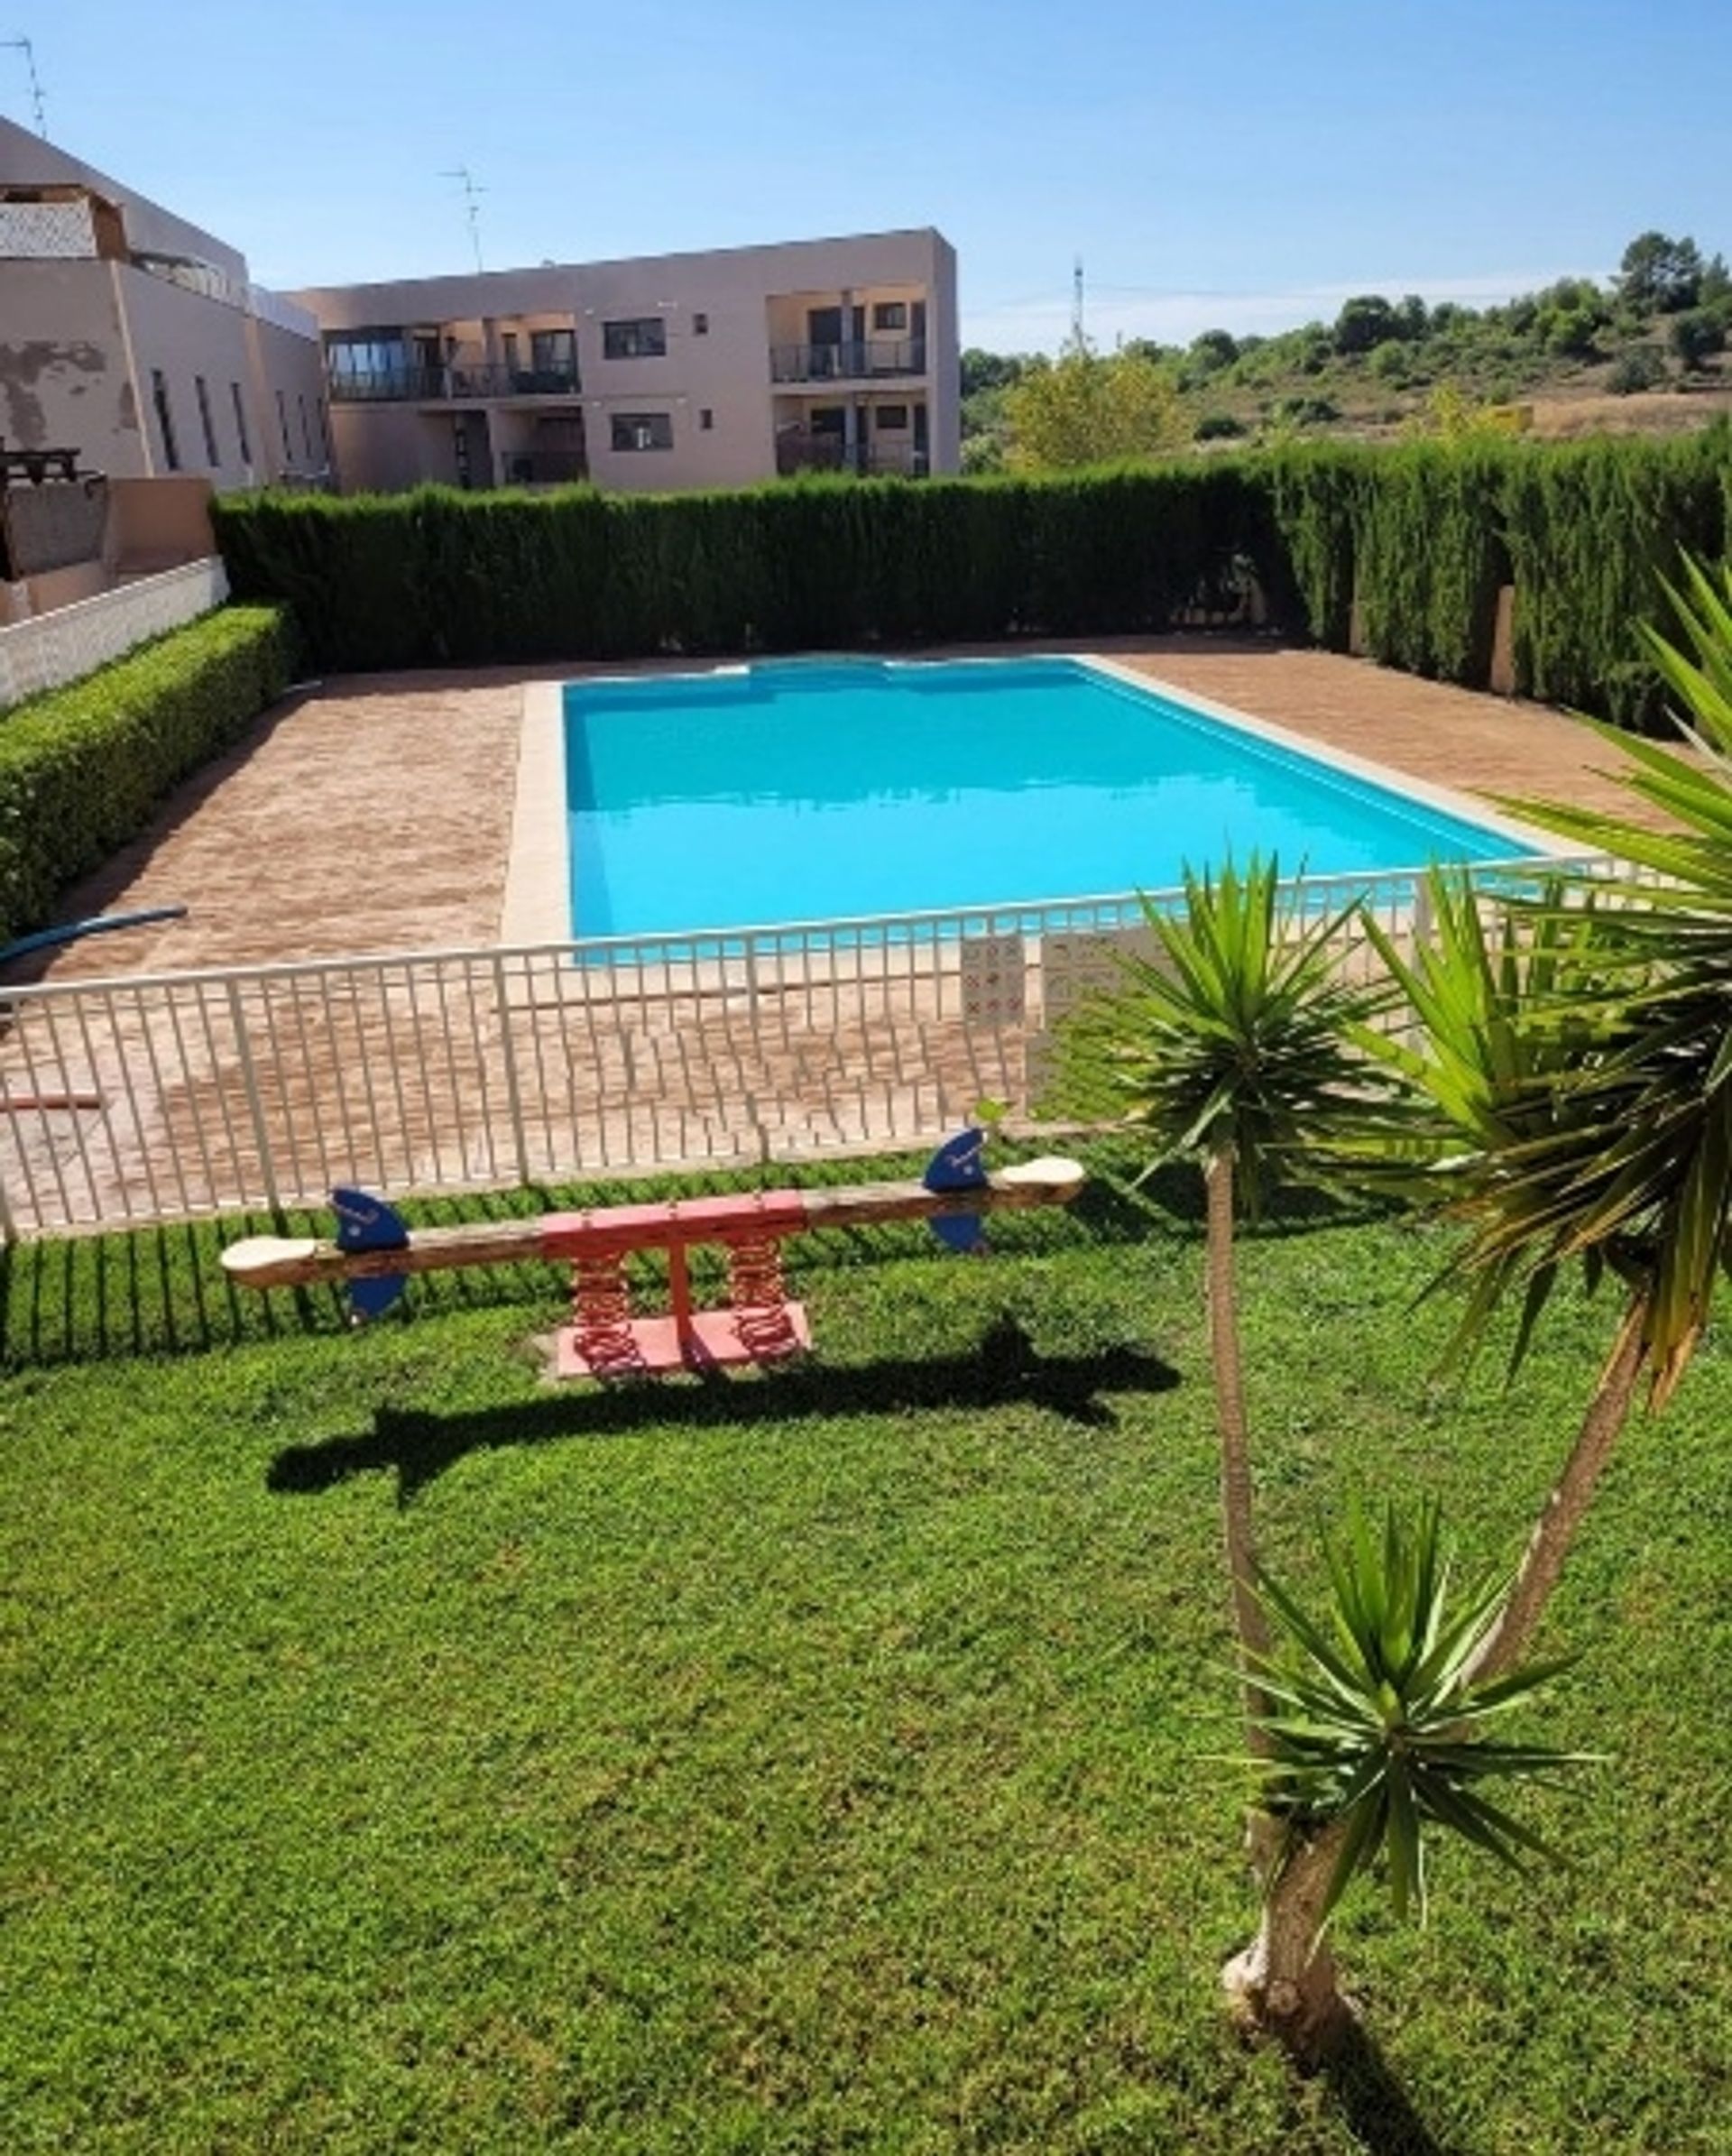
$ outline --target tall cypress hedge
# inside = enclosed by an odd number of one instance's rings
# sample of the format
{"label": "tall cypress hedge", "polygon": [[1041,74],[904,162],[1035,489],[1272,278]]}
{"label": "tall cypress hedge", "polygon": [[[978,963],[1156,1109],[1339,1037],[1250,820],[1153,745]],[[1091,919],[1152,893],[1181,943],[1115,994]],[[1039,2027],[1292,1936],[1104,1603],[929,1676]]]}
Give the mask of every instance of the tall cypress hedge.
{"label": "tall cypress hedge", "polygon": [[1273,625],[1340,650],[1355,640],[1380,662],[1471,686],[1488,682],[1499,587],[1514,581],[1516,682],[1524,692],[1645,726],[1660,716],[1660,683],[1640,653],[1634,624],[1665,615],[1662,576],[1675,571],[1681,548],[1717,557],[1732,530],[1732,429],[1723,424],[1681,441],[1598,440],[1567,447],[1484,438],[1383,447],[1317,444],[1248,456],[1046,477],[922,482],[815,479],[704,495],[610,496],[579,487],[546,494],[424,490],[389,497],[229,496],[216,504],[217,531],[236,595],[289,601],[317,666],[328,669],[810,650],[1147,632],[1229,613],[1248,571],[1260,583]]}
{"label": "tall cypress hedge", "polygon": [[1502,489],[1505,524],[1517,598],[1513,629],[1517,691],[1545,701],[1588,708],[1629,728],[1652,729],[1663,723],[1665,703],[1659,677],[1641,652],[1635,624],[1644,621],[1666,624],[1670,613],[1662,580],[1677,578],[1681,548],[1712,560],[1727,549],[1732,438],[1723,427],[1672,441],[1623,439],[1571,444],[1511,456]]}
{"label": "tall cypress hedge", "polygon": [[293,606],[315,664],[332,670],[558,658],[717,654],[1165,630],[1179,613],[1228,610],[1247,536],[1264,522],[1247,468],[1220,461],[1046,479],[926,482],[815,480],[730,493],[610,497],[581,487],[539,495],[428,488],[394,496],[256,495],[219,499],[213,514],[236,596],[284,599]]}

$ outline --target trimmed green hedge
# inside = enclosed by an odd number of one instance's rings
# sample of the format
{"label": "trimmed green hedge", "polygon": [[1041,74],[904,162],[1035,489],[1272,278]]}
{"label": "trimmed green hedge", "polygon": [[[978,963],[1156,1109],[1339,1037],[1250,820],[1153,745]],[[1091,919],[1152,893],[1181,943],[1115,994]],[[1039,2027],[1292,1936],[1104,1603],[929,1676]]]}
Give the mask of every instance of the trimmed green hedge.
{"label": "trimmed green hedge", "polygon": [[1247,570],[1260,584],[1271,625],[1343,650],[1355,638],[1381,662],[1472,686],[1488,682],[1499,586],[1516,584],[1515,659],[1519,690],[1641,726],[1658,723],[1663,702],[1635,625],[1667,614],[1661,578],[1675,571],[1681,548],[1712,557],[1726,551],[1732,514],[1732,428],[1723,423],[1681,441],[1604,440],[1560,446],[1486,438],[1377,447],[1325,445],[1046,478],[902,483],[808,480],[725,493],[612,497],[582,487],[546,495],[426,489],[395,497],[265,495],[219,498],[214,518],[236,596],[287,600],[323,670],[825,649],[1145,632],[1230,614]]}
{"label": "trimmed green hedge", "polygon": [[290,674],[289,622],[279,606],[228,607],[175,631],[87,677],[0,714],[0,942],[45,924],[65,886],[95,869],[141,830],[170,788],[240,735],[253,720],[281,695]]}
{"label": "trimmed green hedge", "polygon": [[236,596],[288,600],[319,668],[364,670],[417,665],[800,650],[1165,629],[1181,611],[1225,609],[1245,533],[1266,523],[1242,466],[1218,459],[1157,470],[1106,471],[1072,478],[909,483],[811,480],[725,493],[612,497],[582,488],[539,495],[428,488],[394,496],[260,495],[220,498],[214,507],[217,533]]}
{"label": "trimmed green hedge", "polygon": [[1663,580],[1676,576],[1681,550],[1715,559],[1732,543],[1732,430],[1723,422],[1683,439],[1608,438],[1558,445],[1516,439],[1305,448],[1273,460],[1269,482],[1285,560],[1272,563],[1272,574],[1291,578],[1304,630],[1327,649],[1349,649],[1356,602],[1363,649],[1379,662],[1476,687],[1488,684],[1498,587],[1515,585],[1513,656],[1517,693],[1590,711],[1634,729],[1663,723],[1663,684],[1640,648],[1635,624],[1669,620]]}

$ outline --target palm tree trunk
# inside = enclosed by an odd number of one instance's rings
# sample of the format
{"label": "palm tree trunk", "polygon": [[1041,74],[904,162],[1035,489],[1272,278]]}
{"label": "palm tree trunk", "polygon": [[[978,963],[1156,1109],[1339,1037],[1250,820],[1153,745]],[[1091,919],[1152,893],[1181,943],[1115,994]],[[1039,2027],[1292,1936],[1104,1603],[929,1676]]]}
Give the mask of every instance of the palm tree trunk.
{"label": "palm tree trunk", "polygon": [[[1234,1237],[1234,1158],[1230,1147],[1210,1155],[1204,1169],[1207,1201],[1206,1293],[1220,1447],[1222,1524],[1235,1626],[1241,1654],[1268,1654],[1271,1643],[1267,1620],[1255,1593],[1256,1557],[1253,1498],[1237,1311]],[[1251,1750],[1263,1756],[1267,1746],[1257,1723],[1267,1704],[1259,1689],[1247,1677],[1243,1690]]]}
{"label": "palm tree trunk", "polygon": [[1272,2037],[1300,2062],[1315,2063],[1338,2043],[1352,2020],[1352,2010],[1338,1988],[1336,1966],[1327,1938],[1321,1935],[1325,1899],[1347,1829],[1337,1823],[1298,1848],[1268,1888],[1257,1939],[1225,1965],[1221,1976],[1234,2022],[1247,2036]]}
{"label": "palm tree trunk", "polygon": [[1637,1294],[1628,1306],[1617,1341],[1602,1372],[1571,1451],[1534,1526],[1509,1598],[1469,1671],[1473,1678],[1490,1678],[1511,1668],[1524,1654],[1556,1584],[1577,1531],[1590,1505],[1601,1473],[1629,1414],[1644,1359],[1644,1333],[1650,1308],[1645,1295]]}

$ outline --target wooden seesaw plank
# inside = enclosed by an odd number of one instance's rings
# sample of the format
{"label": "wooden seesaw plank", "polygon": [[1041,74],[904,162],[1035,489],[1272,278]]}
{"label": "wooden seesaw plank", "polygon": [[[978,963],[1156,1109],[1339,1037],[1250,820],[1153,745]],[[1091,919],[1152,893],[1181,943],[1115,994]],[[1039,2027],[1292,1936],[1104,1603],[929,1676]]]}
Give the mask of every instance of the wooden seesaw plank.
{"label": "wooden seesaw plank", "polygon": [[1082,1164],[1064,1157],[1044,1157],[992,1173],[982,1184],[936,1192],[914,1180],[767,1193],[744,1203],[697,1199],[416,1230],[401,1247],[351,1252],[318,1239],[248,1238],[229,1246],[221,1253],[222,1267],[237,1284],[262,1290],[535,1259],[567,1260],[585,1250],[666,1248],[748,1238],[755,1228],[776,1236],[812,1230],[1069,1203],[1086,1180]]}

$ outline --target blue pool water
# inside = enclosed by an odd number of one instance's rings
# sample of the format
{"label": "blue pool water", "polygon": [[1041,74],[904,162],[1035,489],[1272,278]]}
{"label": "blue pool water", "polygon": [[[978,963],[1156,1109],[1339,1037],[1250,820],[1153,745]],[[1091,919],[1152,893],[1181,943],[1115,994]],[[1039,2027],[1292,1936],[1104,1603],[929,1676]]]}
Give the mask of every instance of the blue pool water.
{"label": "blue pool water", "polygon": [[574,684],[566,690],[566,765],[575,934],[591,937],[907,912],[1168,888],[1193,868],[1273,853],[1286,874],[1324,875],[1509,857],[1510,838],[1414,802],[1069,659],[1027,660],[898,665],[868,661],[769,663],[726,674]]}

